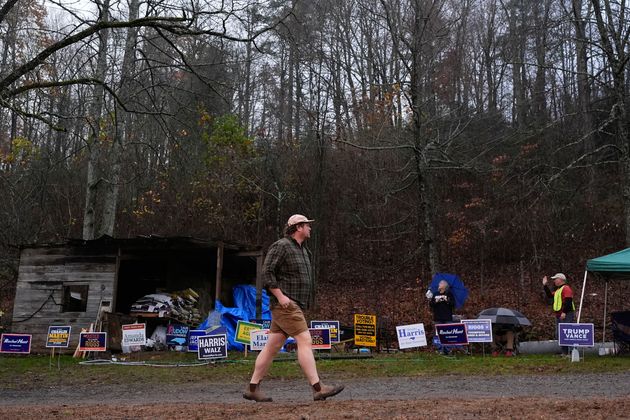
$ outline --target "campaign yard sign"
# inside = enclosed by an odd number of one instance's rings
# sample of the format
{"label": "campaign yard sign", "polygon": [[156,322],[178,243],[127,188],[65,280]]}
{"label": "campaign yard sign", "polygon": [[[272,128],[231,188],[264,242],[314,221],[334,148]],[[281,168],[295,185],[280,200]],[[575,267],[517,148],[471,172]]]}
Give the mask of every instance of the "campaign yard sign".
{"label": "campaign yard sign", "polygon": [[413,324],[401,326],[397,326],[396,328],[399,346],[400,349],[412,348],[424,346],[427,346],[427,343],[425,331],[423,323],[419,323],[417,324]]}
{"label": "campaign yard sign", "polygon": [[212,326],[202,330],[190,330],[188,337],[188,344],[187,351],[190,352],[198,353],[198,337],[206,335],[210,335],[227,334],[227,329],[222,326]]}
{"label": "campaign yard sign", "polygon": [[355,331],[354,336],[355,345],[370,347],[376,347],[376,315],[358,314],[354,314],[354,327]]}
{"label": "campaign yard sign", "polygon": [[330,330],[330,339],[331,343],[340,343],[340,325],[339,321],[310,321],[310,328],[313,329],[326,329],[326,328]]}
{"label": "campaign yard sign", "polygon": [[90,351],[97,352],[106,351],[107,336],[107,332],[81,332],[79,338],[79,351]]}
{"label": "campaign yard sign", "polygon": [[271,325],[271,319],[250,319],[250,322],[262,325],[261,329],[270,329]]}
{"label": "campaign yard sign", "polygon": [[146,345],[146,323],[140,323],[142,324],[136,323],[138,324],[130,324],[122,325],[122,339],[121,346],[141,346]]}
{"label": "campaign yard sign", "polygon": [[447,324],[435,324],[437,334],[441,344],[444,345],[465,345],[469,343],[466,331],[466,325],[463,323],[451,323]]}
{"label": "campaign yard sign", "polygon": [[70,339],[71,326],[49,326],[48,329],[46,344],[46,348],[68,348]]}
{"label": "campaign yard sign", "polygon": [[185,346],[187,342],[189,327],[185,325],[181,324],[174,323],[167,326],[166,339],[166,344],[170,346]]}
{"label": "campaign yard sign", "polygon": [[311,335],[312,341],[312,349],[319,350],[331,349],[331,336],[330,329],[326,328],[310,328],[309,330]]}
{"label": "campaign yard sign", "polygon": [[243,321],[239,320],[237,324],[234,341],[247,345],[249,345],[251,340],[250,333],[253,330],[258,330],[262,329],[262,325],[260,324]]}
{"label": "campaign yard sign", "polygon": [[487,319],[470,319],[460,321],[465,324],[469,343],[484,343],[493,341],[492,329],[491,320]]}
{"label": "campaign yard sign", "polygon": [[198,337],[208,335],[205,330],[189,330],[188,341],[188,346],[187,351],[190,352],[198,352]]}
{"label": "campaign yard sign", "polygon": [[30,354],[31,349],[32,335],[30,334],[20,334],[4,333],[0,335],[0,353],[26,354]]}
{"label": "campaign yard sign", "polygon": [[253,351],[260,351],[264,348],[267,343],[269,330],[267,329],[262,329],[258,330],[250,330],[250,349]]}
{"label": "campaign yard sign", "polygon": [[198,337],[197,341],[198,349],[198,359],[202,360],[205,359],[227,358],[227,338],[226,334],[217,334],[215,335],[206,335]]}
{"label": "campaign yard sign", "polygon": [[594,347],[594,323],[558,323],[558,330],[559,346],[569,346]]}

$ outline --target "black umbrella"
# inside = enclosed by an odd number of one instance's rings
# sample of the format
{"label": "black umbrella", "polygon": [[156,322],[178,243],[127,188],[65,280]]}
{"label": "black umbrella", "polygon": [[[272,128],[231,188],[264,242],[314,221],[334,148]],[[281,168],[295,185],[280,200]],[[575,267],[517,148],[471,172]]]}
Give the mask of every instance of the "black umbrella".
{"label": "black umbrella", "polygon": [[511,325],[519,327],[527,326],[531,326],[531,322],[520,312],[512,309],[504,308],[498,307],[500,308],[489,308],[482,311],[478,314],[478,319],[489,319],[494,324],[498,324]]}

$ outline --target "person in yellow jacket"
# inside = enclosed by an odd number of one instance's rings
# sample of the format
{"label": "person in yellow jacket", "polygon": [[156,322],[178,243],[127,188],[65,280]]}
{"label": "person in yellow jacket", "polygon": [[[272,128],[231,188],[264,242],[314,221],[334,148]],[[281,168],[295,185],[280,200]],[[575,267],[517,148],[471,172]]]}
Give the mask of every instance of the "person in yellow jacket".
{"label": "person in yellow jacket", "polygon": [[[571,288],[567,283],[567,277],[562,273],[558,273],[551,277],[554,283],[555,289],[552,293],[548,285],[548,280],[547,276],[544,276],[542,282],[544,292],[548,299],[552,300],[553,304],[553,309],[556,319],[556,336],[558,332],[557,324],[562,323],[571,323],[575,322],[575,306],[573,300],[573,292]],[[569,346],[561,346],[562,355],[568,355],[569,350]]]}

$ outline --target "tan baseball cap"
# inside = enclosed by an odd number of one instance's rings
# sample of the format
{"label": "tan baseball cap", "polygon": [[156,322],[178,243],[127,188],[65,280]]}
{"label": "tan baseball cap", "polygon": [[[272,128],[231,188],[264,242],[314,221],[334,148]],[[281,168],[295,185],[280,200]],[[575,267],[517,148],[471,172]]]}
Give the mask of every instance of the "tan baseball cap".
{"label": "tan baseball cap", "polygon": [[316,221],[314,220],[309,219],[303,215],[299,214],[294,214],[288,219],[287,226],[289,227],[302,223],[310,223]]}
{"label": "tan baseball cap", "polygon": [[566,281],[566,276],[562,273],[558,273],[551,277],[551,279],[560,279],[564,281]]}

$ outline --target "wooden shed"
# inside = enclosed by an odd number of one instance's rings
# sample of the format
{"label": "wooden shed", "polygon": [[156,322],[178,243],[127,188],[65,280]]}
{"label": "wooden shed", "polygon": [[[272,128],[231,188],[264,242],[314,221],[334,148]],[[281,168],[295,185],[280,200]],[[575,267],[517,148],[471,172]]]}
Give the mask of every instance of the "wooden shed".
{"label": "wooden shed", "polygon": [[128,314],[131,306],[139,297],[158,291],[171,291],[191,288],[199,294],[199,309],[203,315],[212,310],[216,297],[226,306],[232,306],[232,286],[239,284],[255,284],[257,288],[257,307],[260,311],[262,249],[215,240],[204,240],[187,237],[160,237],[154,236],[120,239],[105,236],[95,240],[69,240],[60,244],[44,244],[24,246],[21,250],[11,332],[33,334],[32,348],[35,352],[44,351],[48,325],[71,325],[72,329],[70,349],[74,350],[78,342],[78,332],[96,321],[100,312]]}

